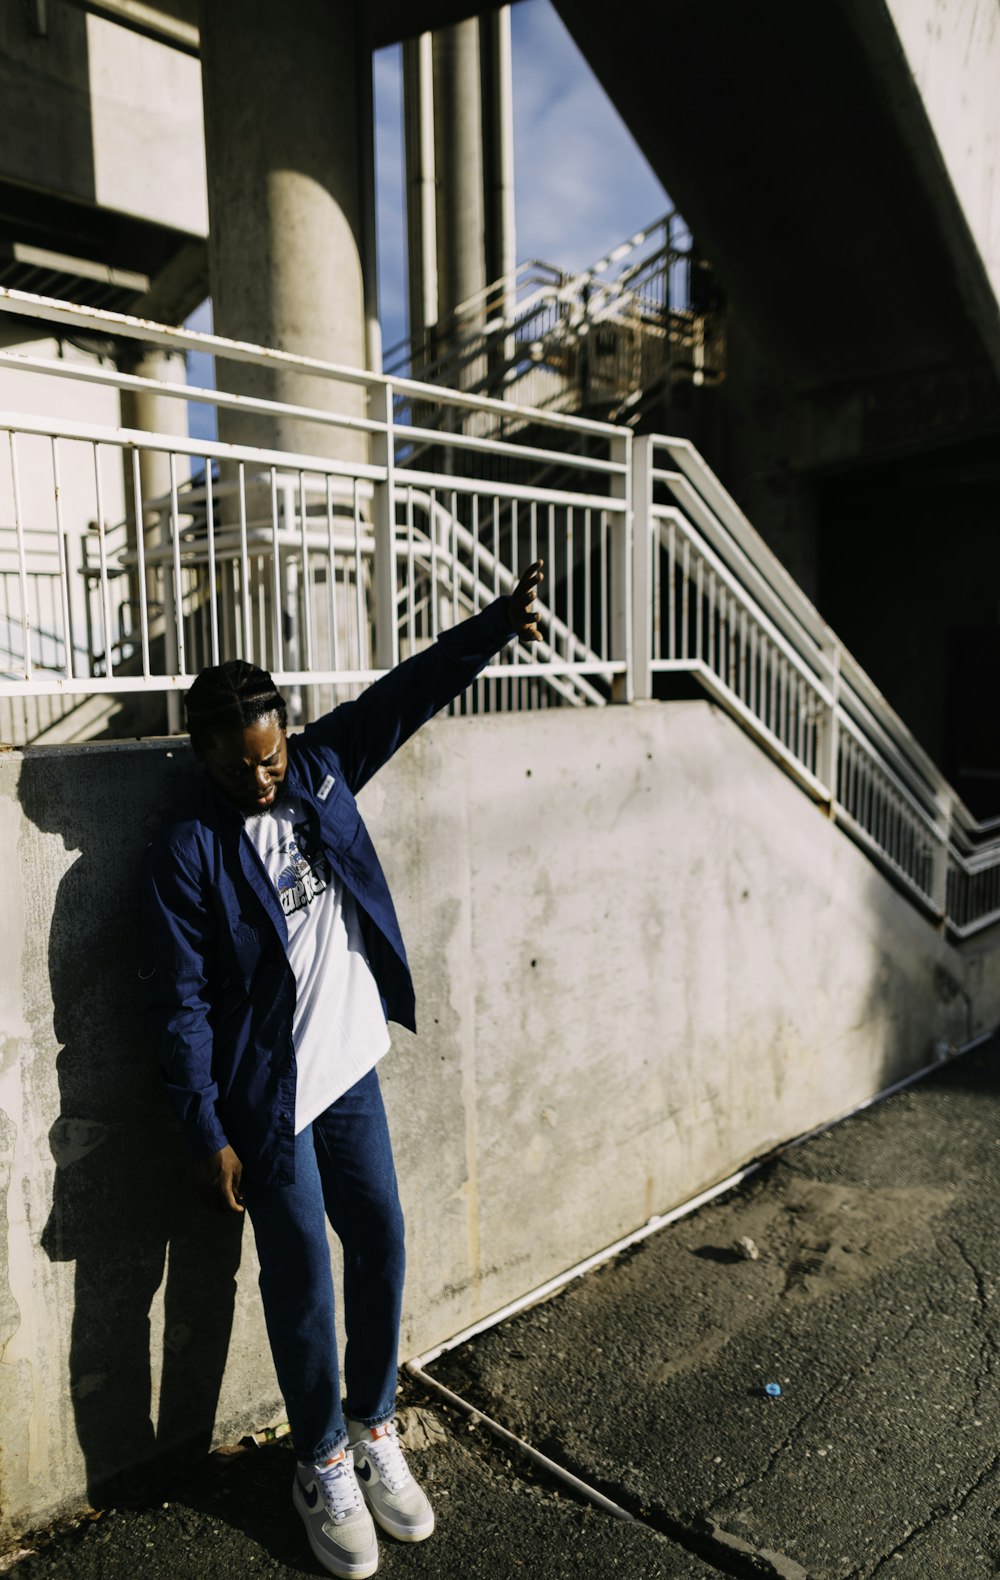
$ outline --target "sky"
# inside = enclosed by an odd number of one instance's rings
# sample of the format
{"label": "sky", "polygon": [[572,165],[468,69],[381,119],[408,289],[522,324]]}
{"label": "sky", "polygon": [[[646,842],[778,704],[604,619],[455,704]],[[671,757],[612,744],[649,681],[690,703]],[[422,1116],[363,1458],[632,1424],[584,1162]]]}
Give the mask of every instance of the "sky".
{"label": "sky", "polygon": [[[521,0],[511,9],[515,153],[516,255],[519,262],[535,258],[572,270],[585,268],[612,247],[664,214],[670,205],[665,192],[548,0]],[[395,45],[374,56],[379,292],[383,347],[388,350],[406,335],[405,217],[402,127],[401,49]],[[214,413],[206,407],[192,411],[192,432],[202,438],[214,435]],[[210,359],[194,354],[189,358],[189,382],[211,383]],[[189,322],[194,329],[211,329],[210,306],[205,303]]]}
{"label": "sky", "polygon": [[[536,258],[570,269],[583,269],[613,246],[668,211],[669,199],[548,0],[521,0],[511,8],[515,147],[516,253],[518,261]],[[380,310],[383,346],[388,349],[404,336],[406,315],[405,230],[400,49],[397,45],[375,55],[376,137]]]}

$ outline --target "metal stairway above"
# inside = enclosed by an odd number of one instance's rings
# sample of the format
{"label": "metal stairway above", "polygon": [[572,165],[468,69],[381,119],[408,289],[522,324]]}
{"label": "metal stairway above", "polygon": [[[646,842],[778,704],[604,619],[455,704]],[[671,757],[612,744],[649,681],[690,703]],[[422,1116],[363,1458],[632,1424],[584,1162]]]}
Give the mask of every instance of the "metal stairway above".
{"label": "metal stairway above", "polygon": [[672,211],[575,274],[533,259],[460,305],[452,319],[425,336],[402,342],[385,353],[386,372],[536,408],[591,415],[618,422],[631,422],[647,397],[675,383],[712,384],[723,376],[725,343],[719,291],[680,216]]}

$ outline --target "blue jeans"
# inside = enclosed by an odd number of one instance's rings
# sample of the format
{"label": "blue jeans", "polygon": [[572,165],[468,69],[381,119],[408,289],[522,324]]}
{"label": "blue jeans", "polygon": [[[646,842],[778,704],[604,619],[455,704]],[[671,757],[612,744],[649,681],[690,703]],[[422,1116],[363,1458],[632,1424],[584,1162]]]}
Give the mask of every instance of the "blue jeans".
{"label": "blue jeans", "polygon": [[[261,1269],[260,1286],[270,1346],[298,1458],[314,1463],[334,1455],[346,1440],[345,1414],[372,1427],[391,1418],[395,1408],[400,1314],[405,1262],[403,1224],[387,1124],[376,1072],[372,1070],[295,1138],[295,1183],[255,1187],[251,1177],[244,1180],[244,1200],[253,1225]],[[343,1246],[346,1404],[342,1406],[336,1341],[334,1292],[326,1229],[327,1217]]]}

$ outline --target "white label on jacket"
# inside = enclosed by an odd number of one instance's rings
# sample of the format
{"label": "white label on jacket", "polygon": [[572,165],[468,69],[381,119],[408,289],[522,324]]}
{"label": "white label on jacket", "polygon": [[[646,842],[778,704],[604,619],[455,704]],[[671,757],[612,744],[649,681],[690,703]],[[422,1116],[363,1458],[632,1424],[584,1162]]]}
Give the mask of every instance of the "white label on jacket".
{"label": "white label on jacket", "polygon": [[317,798],[321,801],[325,801],[334,785],[334,777],[328,774],[324,779],[317,793]]}

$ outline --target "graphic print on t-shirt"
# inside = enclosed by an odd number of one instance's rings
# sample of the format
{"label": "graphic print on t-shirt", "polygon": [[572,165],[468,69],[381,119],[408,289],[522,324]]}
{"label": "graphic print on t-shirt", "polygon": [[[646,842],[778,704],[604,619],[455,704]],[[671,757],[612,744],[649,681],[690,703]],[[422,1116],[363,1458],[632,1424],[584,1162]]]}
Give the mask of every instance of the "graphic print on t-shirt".
{"label": "graphic print on t-shirt", "polygon": [[294,825],[291,834],[277,844],[277,851],[288,859],[277,875],[275,883],[284,914],[288,917],[305,908],[320,894],[325,891],[330,881],[330,869],[323,852],[315,852],[310,856],[307,849],[308,823],[303,821]]}
{"label": "graphic print on t-shirt", "polygon": [[269,812],[246,820],[245,832],[281,902],[287,934],[286,953],[297,984],[292,1031],[296,1073],[294,1132],[298,1133],[369,1071],[389,1048],[389,1035],[376,981],[369,964],[358,908],[350,890],[340,881],[335,867],[326,855],[305,804],[291,795],[280,798]]}

